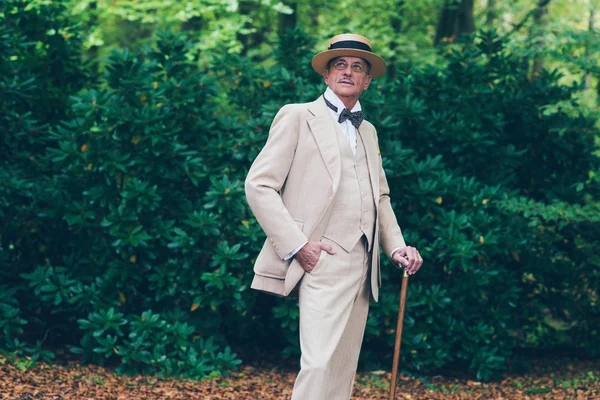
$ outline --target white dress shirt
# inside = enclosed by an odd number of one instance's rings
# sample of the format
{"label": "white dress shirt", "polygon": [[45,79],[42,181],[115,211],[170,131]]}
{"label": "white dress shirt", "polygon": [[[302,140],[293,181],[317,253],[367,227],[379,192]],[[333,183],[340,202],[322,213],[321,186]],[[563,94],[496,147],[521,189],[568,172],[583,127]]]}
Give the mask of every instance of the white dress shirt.
{"label": "white dress shirt", "polygon": [[[353,154],[356,155],[357,139],[357,133],[356,129],[349,119],[347,119],[339,124],[343,135],[348,141],[351,147]],[[332,109],[328,107],[329,110],[336,123],[339,119],[339,117],[343,110],[346,108],[344,104],[334,92],[328,87],[323,96],[331,103],[337,107],[337,112]],[[351,112],[361,111],[362,109],[359,101],[357,101]]]}

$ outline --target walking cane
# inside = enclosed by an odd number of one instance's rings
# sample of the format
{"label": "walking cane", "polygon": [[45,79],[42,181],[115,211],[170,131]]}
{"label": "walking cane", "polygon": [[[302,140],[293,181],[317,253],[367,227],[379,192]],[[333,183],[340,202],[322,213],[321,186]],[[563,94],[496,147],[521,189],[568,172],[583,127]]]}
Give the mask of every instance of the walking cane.
{"label": "walking cane", "polygon": [[389,400],[394,400],[395,396],[397,379],[398,365],[400,353],[401,341],[405,306],[407,290],[408,278],[409,276],[405,268],[402,282],[400,300],[396,333],[394,352],[393,361],[392,376],[390,390]]}

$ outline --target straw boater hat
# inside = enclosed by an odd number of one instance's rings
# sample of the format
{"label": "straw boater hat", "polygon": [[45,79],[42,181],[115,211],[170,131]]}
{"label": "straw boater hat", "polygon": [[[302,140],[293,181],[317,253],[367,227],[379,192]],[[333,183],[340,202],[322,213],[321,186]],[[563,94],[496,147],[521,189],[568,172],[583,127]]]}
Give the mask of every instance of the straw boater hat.
{"label": "straw boater hat", "polygon": [[327,64],[331,59],[342,56],[349,56],[362,58],[370,63],[371,69],[371,75],[375,78],[383,74],[386,68],[386,63],[380,56],[372,52],[371,47],[371,43],[366,37],[356,34],[340,34],[330,39],[328,49],[315,55],[312,60],[312,66],[315,71],[321,75],[327,68]]}

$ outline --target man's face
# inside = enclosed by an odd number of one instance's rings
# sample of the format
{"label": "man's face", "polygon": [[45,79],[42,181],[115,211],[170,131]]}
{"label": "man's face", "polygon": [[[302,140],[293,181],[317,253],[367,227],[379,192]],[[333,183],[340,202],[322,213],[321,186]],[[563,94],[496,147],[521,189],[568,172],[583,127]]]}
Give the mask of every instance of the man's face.
{"label": "man's face", "polygon": [[330,68],[324,72],[323,76],[325,82],[330,89],[342,100],[347,99],[358,100],[362,91],[368,88],[372,78],[367,72],[368,67],[367,62],[357,57],[343,56],[333,59],[330,63]]}

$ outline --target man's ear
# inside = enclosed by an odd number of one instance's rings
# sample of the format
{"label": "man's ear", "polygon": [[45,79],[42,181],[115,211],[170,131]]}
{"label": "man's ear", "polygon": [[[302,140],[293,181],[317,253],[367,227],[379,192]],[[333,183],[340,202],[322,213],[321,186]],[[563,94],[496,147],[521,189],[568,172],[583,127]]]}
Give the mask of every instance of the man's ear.
{"label": "man's ear", "polygon": [[328,84],[329,71],[327,70],[326,69],[323,73],[323,76],[325,84]]}
{"label": "man's ear", "polygon": [[372,76],[370,75],[368,75],[365,80],[364,89],[364,90],[368,89],[369,86],[372,80]]}

